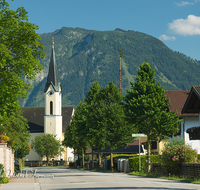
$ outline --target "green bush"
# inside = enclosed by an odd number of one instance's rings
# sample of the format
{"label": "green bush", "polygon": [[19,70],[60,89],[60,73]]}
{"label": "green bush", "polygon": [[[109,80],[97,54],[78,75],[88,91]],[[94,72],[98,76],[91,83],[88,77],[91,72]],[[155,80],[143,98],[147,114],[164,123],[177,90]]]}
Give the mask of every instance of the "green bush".
{"label": "green bush", "polygon": [[167,170],[170,173],[175,175],[179,175],[181,170],[181,165],[183,162],[186,163],[196,163],[197,161],[197,154],[196,150],[193,150],[192,148],[185,145],[174,145],[173,147],[169,147],[163,150],[162,155],[162,166],[164,166]]}
{"label": "green bush", "polygon": [[197,155],[198,162],[200,162],[200,154]]}
{"label": "green bush", "polygon": [[[131,157],[129,159],[129,167],[130,171],[134,171],[139,172],[139,155],[135,155],[137,156]],[[145,164],[147,160],[147,156],[146,155],[142,155],[140,156],[141,158],[141,171],[144,172],[145,172],[145,168],[146,168]],[[151,163],[160,163],[161,161],[161,156],[159,155],[151,155],[150,158]]]}
{"label": "green bush", "polygon": [[14,166],[14,172],[17,173],[18,173],[19,169],[20,171],[20,166],[16,164]]}
{"label": "green bush", "polygon": [[[121,158],[125,158],[129,159],[131,157],[138,156],[135,154],[113,154],[113,160],[115,158],[120,159]],[[110,160],[110,156],[111,155],[107,156],[107,160]]]}
{"label": "green bush", "polygon": [[24,169],[25,165],[25,160],[23,159],[21,159],[21,168]]}
{"label": "green bush", "polygon": [[[139,157],[137,154],[137,156],[129,158],[129,167],[130,171],[139,171]],[[146,155],[141,155],[141,171],[144,172],[145,172],[145,163],[147,159]]]}
{"label": "green bush", "polygon": [[3,164],[0,164],[0,171],[1,169],[0,178],[0,183],[8,183],[9,181],[9,180],[6,176],[5,171],[4,173],[4,168]]}
{"label": "green bush", "polygon": [[0,172],[1,170],[0,175],[3,175],[4,171],[4,167],[3,164],[0,164]]}

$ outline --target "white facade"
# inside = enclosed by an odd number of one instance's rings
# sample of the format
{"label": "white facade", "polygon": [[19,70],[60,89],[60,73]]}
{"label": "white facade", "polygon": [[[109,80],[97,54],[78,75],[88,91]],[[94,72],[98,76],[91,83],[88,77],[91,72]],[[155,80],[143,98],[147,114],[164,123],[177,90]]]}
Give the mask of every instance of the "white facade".
{"label": "white facade", "polygon": [[184,117],[182,122],[181,123],[181,138],[183,138],[184,139],[186,144],[190,145],[192,148],[196,150],[199,155],[200,153],[200,140],[191,140],[189,139],[189,135],[190,134],[186,133],[187,129],[195,126],[200,126],[199,117]]}
{"label": "white facade", "polygon": [[[28,155],[24,157],[24,160],[27,161],[36,161],[34,160],[40,161],[41,159],[41,157],[32,149],[31,149]],[[30,142],[37,136],[40,136],[44,134],[45,133],[31,133]]]}
{"label": "white facade", "polygon": [[44,126],[44,131],[45,135],[47,133],[57,135],[57,137],[59,140],[63,140],[62,137],[62,123],[61,102],[61,87],[59,91],[59,92],[54,91],[53,87],[50,84],[50,86],[46,92],[45,95],[45,107]]}

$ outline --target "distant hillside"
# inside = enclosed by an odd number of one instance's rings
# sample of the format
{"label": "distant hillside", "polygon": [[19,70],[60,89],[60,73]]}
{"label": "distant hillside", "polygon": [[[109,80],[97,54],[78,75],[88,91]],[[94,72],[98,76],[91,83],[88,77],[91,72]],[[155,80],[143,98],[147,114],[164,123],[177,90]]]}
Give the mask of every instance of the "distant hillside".
{"label": "distant hillside", "polygon": [[84,101],[84,96],[89,89],[93,81],[98,80],[101,86],[107,85],[109,81],[113,81],[115,85],[119,86],[119,60],[118,51],[120,47],[126,56],[123,60],[122,65],[122,82],[123,94],[125,94],[127,89],[130,87],[130,82],[133,82],[138,69],[138,66],[144,62],[148,62],[155,69],[157,81],[160,81],[165,90],[189,90],[192,85],[199,85],[199,79],[200,63],[189,58],[183,54],[171,50],[161,41],[153,37],[143,33],[130,30],[126,31],[119,29],[112,31],[100,31],[88,30],[80,28],[73,28],[63,27],[63,28],[54,32],[41,34],[41,42],[44,44],[47,55],[41,62],[45,69],[38,75],[35,81],[32,81],[32,87],[29,91],[27,99],[21,101],[21,106],[29,107],[38,106],[44,106],[44,86],[46,81],[52,44],[52,37],[54,37],[55,46],[56,60],[60,82],[61,82],[63,93],[63,106],[70,105],[76,106],[80,101]]}

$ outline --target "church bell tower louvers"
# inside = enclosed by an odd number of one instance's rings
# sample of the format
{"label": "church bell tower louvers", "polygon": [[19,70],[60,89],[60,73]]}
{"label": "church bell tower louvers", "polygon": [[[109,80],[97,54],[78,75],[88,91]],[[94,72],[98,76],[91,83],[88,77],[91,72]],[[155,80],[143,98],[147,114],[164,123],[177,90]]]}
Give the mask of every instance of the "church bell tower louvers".
{"label": "church bell tower louvers", "polygon": [[46,84],[44,92],[45,92],[45,107],[44,126],[44,132],[45,134],[48,133],[56,135],[58,139],[62,140],[62,115],[61,111],[62,109],[61,98],[62,94],[61,85],[58,81],[58,76],[56,64],[54,46],[54,42],[52,42],[52,49],[49,67],[49,70]]}

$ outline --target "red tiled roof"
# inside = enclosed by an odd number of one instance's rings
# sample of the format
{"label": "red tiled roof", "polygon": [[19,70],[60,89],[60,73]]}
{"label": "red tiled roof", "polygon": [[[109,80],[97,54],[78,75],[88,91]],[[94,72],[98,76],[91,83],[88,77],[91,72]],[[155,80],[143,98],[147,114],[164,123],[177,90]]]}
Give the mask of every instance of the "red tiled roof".
{"label": "red tiled roof", "polygon": [[179,91],[165,91],[166,96],[167,94],[167,99],[171,99],[170,100],[171,107],[170,105],[169,110],[174,111],[178,110],[177,111],[177,114],[180,114],[183,116],[198,116],[198,114],[185,114],[187,113],[182,114],[181,112],[183,108],[188,96],[190,92],[189,90],[181,91],[181,90]]}

